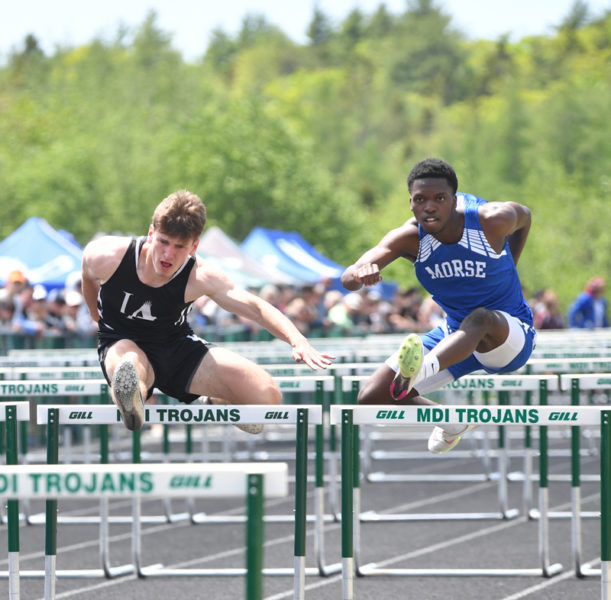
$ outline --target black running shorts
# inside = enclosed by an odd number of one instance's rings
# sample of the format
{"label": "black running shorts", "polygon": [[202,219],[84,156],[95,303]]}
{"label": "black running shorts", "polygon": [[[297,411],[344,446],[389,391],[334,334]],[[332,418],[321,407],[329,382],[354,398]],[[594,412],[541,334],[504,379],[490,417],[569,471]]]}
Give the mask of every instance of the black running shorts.
{"label": "black running shorts", "polygon": [[[192,403],[199,395],[188,393],[193,377],[201,362],[212,345],[194,334],[169,343],[134,342],[146,355],[152,367],[154,374],[153,386],[147,391],[147,398],[151,396],[155,388],[181,402]],[[122,338],[118,338],[104,334],[99,334],[98,343],[98,354],[102,371],[109,385],[110,381],[105,368],[105,360],[108,349]]]}

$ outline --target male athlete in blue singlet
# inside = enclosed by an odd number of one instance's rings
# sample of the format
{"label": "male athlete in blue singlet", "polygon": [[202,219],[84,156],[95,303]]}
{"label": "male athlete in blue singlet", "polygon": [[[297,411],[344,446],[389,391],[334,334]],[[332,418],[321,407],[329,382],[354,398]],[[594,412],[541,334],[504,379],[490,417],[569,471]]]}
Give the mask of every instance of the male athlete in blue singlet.
{"label": "male athlete in blue singlet", "polygon": [[[411,209],[414,216],[401,226],[388,232],[376,246],[368,251],[343,273],[342,282],[345,288],[354,291],[381,281],[381,270],[396,259],[405,258],[413,262],[418,280],[447,314],[445,323],[421,337],[415,334],[408,335],[397,352],[368,379],[359,394],[359,404],[435,404],[423,396],[470,372],[481,370],[491,373],[512,372],[527,362],[534,347],[536,335],[533,325],[533,315],[523,295],[516,267],[530,230],[531,216],[529,208],[514,202],[489,202],[470,194],[457,194],[458,180],[453,168],[443,160],[431,158],[417,163],[408,176]],[[471,426],[446,424],[435,428],[429,439],[428,447],[431,452],[440,454],[452,449]]]}
{"label": "male athlete in blue singlet", "polygon": [[[122,415],[125,425],[132,430],[141,429],[144,417],[143,402],[151,399],[154,387],[186,404],[196,401],[226,404],[278,404],[281,400],[281,392],[271,376],[257,364],[229,350],[212,345],[196,336],[189,325],[187,316],[195,300],[204,294],[227,311],[257,322],[275,336],[291,345],[293,360],[305,363],[313,369],[327,367],[335,357],[317,351],[284,314],[263,299],[235,285],[225,273],[195,253],[206,221],[205,206],[197,195],[182,189],[167,197],[156,207],[147,236],[138,238],[107,236],[91,241],[83,252],[82,273],[83,294],[92,317],[98,324],[98,352],[103,373],[111,385],[112,396]],[[260,431],[261,425],[237,425],[252,434]]]}

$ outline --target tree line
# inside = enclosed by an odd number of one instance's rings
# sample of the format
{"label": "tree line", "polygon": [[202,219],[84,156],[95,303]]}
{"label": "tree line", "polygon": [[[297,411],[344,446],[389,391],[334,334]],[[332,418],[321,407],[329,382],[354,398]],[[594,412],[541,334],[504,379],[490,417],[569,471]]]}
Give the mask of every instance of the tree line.
{"label": "tree line", "polygon": [[[186,63],[152,12],[134,32],[119,27],[113,40],[95,39],[80,47],[57,47],[51,55],[44,55],[35,37],[29,35],[0,68],[0,239],[8,235],[30,216],[42,216],[56,228],[67,229],[83,245],[98,232],[145,233],[154,207],[167,194],[184,187],[198,193],[208,207],[209,221],[240,241],[256,226],[298,231],[320,251],[341,264],[350,264],[386,231],[411,217],[405,179],[414,162],[428,156],[440,156],[456,166],[461,190],[489,199],[527,203],[533,213],[533,228],[518,268],[527,290],[554,288],[564,309],[592,274],[611,275],[611,172],[611,12],[592,16],[585,1],[577,0],[553,33],[511,41],[508,35],[492,40],[469,40],[433,0],[408,0],[402,14],[391,14],[382,2],[371,15],[355,9],[335,25],[320,8],[314,8],[306,44],[298,44],[259,15],[245,15],[240,32],[232,36],[217,29],[200,59]],[[386,276],[407,286],[415,284],[412,267],[393,264]]]}

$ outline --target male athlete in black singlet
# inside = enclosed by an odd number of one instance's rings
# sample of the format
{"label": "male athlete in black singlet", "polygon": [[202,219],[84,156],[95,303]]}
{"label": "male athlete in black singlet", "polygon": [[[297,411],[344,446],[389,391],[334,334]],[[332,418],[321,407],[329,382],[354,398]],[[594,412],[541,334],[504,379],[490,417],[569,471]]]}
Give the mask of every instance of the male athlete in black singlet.
{"label": "male athlete in black singlet", "polygon": [[227,275],[195,254],[206,220],[205,206],[196,195],[184,190],[170,195],[156,207],[147,237],[138,238],[107,236],[89,242],[83,253],[82,274],[83,293],[91,314],[99,328],[98,352],[103,373],[111,385],[113,399],[121,411],[125,425],[132,430],[141,428],[143,421],[143,399],[149,400],[155,387],[182,402],[189,403],[204,395],[216,404],[279,404],[282,393],[269,374],[255,363],[231,351],[209,344],[194,334],[186,318],[192,303],[204,294],[227,311],[257,322],[275,336],[291,344],[294,361],[307,363],[312,368],[326,368],[335,357],[316,351],[287,317],[270,304],[253,294],[234,285]]}

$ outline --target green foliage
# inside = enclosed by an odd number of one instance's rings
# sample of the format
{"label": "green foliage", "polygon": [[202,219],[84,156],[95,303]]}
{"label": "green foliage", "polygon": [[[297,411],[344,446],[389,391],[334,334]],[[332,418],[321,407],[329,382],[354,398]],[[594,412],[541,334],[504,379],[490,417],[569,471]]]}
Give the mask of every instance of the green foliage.
{"label": "green foliage", "polygon": [[[200,62],[186,65],[152,12],[135,32],[119,29],[114,41],[95,40],[79,48],[60,48],[47,57],[31,35],[0,70],[0,237],[5,237],[30,216],[37,215],[70,232],[84,245],[97,231],[145,232],[155,205],[170,192],[185,187],[199,194],[209,207],[209,221],[241,240],[256,226],[297,231],[336,262],[348,264],[410,215],[405,179],[413,163],[426,156],[441,156],[455,165],[461,188],[490,200],[511,200],[527,204],[533,212],[532,231],[519,266],[526,289],[555,288],[564,309],[593,273],[611,277],[611,180],[608,167],[611,149],[611,15],[592,16],[585,2],[577,0],[551,36],[535,36],[512,42],[505,35],[497,40],[467,40],[433,0],[408,0],[403,14],[390,14],[383,3],[370,16],[355,8],[337,25],[315,7],[308,30],[309,43],[301,47],[259,15],[247,15],[235,37],[216,30]],[[408,263],[392,265],[383,275],[408,286],[416,283]]]}

